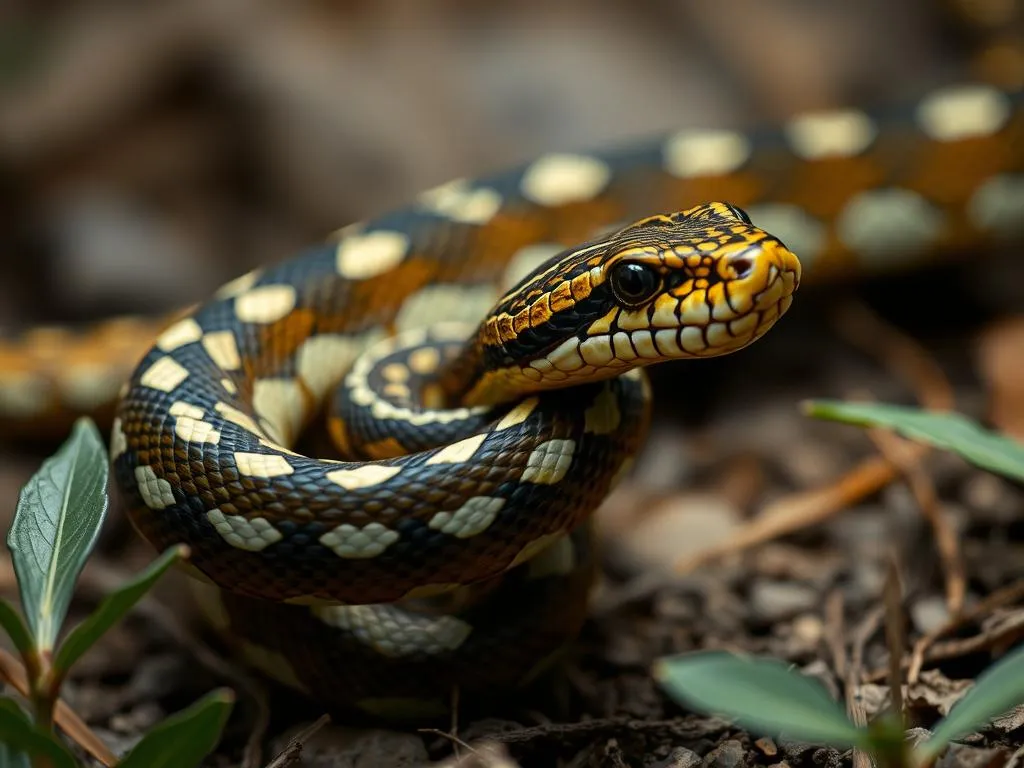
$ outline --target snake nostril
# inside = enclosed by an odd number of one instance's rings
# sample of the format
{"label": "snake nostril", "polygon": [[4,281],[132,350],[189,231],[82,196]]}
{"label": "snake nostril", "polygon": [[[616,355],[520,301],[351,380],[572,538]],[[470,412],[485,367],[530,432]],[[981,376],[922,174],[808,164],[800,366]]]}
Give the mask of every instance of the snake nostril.
{"label": "snake nostril", "polygon": [[731,259],[729,263],[738,278],[747,278],[754,269],[754,258],[749,255],[739,255]]}

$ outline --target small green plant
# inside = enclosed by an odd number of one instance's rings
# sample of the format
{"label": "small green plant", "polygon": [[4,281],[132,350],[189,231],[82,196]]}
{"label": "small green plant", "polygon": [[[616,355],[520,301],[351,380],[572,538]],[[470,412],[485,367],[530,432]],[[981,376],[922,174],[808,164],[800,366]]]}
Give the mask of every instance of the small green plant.
{"label": "small green plant", "polygon": [[[901,716],[889,714],[864,727],[856,726],[821,686],[777,660],[748,658],[721,652],[702,652],[658,660],[654,669],[654,677],[672,698],[697,710],[732,718],[741,726],[763,734],[830,745],[839,749],[859,748],[871,755],[878,765],[888,768],[929,768],[949,744],[1024,701],[1024,645],[989,667],[924,741],[912,747],[905,738]],[[888,404],[811,401],[805,405],[805,412],[814,417],[863,426],[892,429],[911,439],[954,452],[978,467],[1018,480],[1024,480],[1024,446],[1008,437],[987,431],[962,414],[929,412]]]}
{"label": "small green plant", "polygon": [[900,718],[884,717],[863,728],[850,721],[842,707],[818,683],[776,660],[745,657],[722,652],[700,652],[657,661],[653,672],[660,685],[678,702],[697,710],[733,719],[744,728],[772,737],[830,745],[838,749],[859,748],[868,753],[880,766],[919,768],[931,766],[949,744],[1024,701],[1024,647],[1020,647],[989,668],[924,741],[912,746],[905,738]]}
{"label": "small green plant", "polygon": [[[54,714],[64,680],[76,661],[109,629],[126,614],[172,564],[189,556],[186,546],[171,547],[141,573],[104,599],[92,614],[68,632],[61,643],[57,641],[80,574],[94,547],[107,513],[109,467],[104,444],[94,423],[86,417],[77,421],[68,440],[40,468],[22,490],[7,541],[19,587],[23,614],[7,601],[0,599],[0,626],[8,634],[24,665],[26,709],[12,697],[0,696],[0,768],[74,768],[80,764],[54,730]],[[118,764],[123,768],[194,768],[215,746],[234,701],[232,692],[218,689],[150,731]],[[8,673],[6,683],[19,687]]]}

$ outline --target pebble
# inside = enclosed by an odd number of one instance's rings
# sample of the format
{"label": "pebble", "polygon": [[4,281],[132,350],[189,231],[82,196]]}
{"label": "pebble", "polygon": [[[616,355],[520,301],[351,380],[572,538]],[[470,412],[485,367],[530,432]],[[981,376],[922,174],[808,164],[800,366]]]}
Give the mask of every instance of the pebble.
{"label": "pebble", "polygon": [[705,768],[739,768],[744,764],[746,751],[738,740],[726,740],[710,752],[703,761]]}
{"label": "pebble", "polygon": [[752,584],[750,601],[753,614],[758,620],[771,623],[784,620],[798,614],[811,612],[819,601],[819,595],[816,590],[799,583],[759,579]]}

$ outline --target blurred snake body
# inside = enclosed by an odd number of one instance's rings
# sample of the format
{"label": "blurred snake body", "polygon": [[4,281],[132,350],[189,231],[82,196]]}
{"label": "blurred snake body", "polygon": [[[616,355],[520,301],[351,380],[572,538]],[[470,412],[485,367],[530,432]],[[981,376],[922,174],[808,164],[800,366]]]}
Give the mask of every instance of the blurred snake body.
{"label": "blurred snake body", "polygon": [[[380,714],[440,712],[454,686],[469,693],[530,682],[573,637],[582,625],[594,564],[589,518],[630,464],[644,437],[649,417],[648,364],[734,353],[762,336],[785,313],[801,280],[822,281],[902,269],[1018,239],[1024,234],[1024,121],[1022,93],[973,84],[942,89],[906,108],[871,114],[847,109],[798,116],[777,130],[754,133],[694,129],[605,153],[557,153],[494,176],[454,181],[420,195],[408,208],[347,227],[306,253],[231,281],[210,300],[162,329],[123,385],[113,414],[110,447],[116,482],[136,529],[157,548],[186,542],[207,613],[250,663],[331,707],[354,707]],[[12,422],[39,418],[58,400],[59,376],[13,347],[0,352],[0,405]],[[16,387],[35,375],[35,399]],[[324,411],[327,429],[310,427]],[[16,413],[29,400],[36,412]]]}

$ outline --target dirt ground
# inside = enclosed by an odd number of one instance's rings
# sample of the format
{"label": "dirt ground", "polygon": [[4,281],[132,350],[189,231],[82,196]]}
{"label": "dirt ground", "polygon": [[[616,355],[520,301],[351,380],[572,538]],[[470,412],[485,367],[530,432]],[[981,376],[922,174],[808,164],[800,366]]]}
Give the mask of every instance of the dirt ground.
{"label": "dirt ground", "polygon": [[[672,704],[651,679],[650,664],[663,655],[702,648],[729,648],[783,659],[822,681],[856,715],[870,719],[890,703],[883,593],[895,562],[905,632],[903,697],[911,727],[929,729],[985,667],[1024,637],[1024,489],[939,451],[915,452],[893,437],[807,418],[799,408],[805,398],[861,398],[957,409],[1024,440],[1024,260],[1012,250],[969,254],[957,264],[853,284],[801,290],[790,314],[761,342],[731,358],[655,368],[656,424],[634,471],[598,512],[603,568],[585,631],[559,673],[523,697],[420,730],[369,723],[320,723],[316,707],[244,670],[198,623],[179,574],[172,574],[78,666],[67,685],[66,701],[114,751],[126,749],[148,728],[218,685],[234,687],[240,700],[211,766],[511,766],[564,768],[802,766],[851,764],[856,756],[806,744],[777,743]],[[0,327],[16,330],[40,322],[88,321],[117,312],[163,312],[199,299],[224,281],[447,179],[511,163],[553,147],[586,147],[692,124],[751,125],[809,107],[907,98],[964,70],[967,50],[929,2],[789,2],[770,9],[750,0],[719,2],[715,13],[682,3],[521,3],[487,11],[467,2],[278,3],[179,1],[160,5],[106,2],[27,4],[13,13],[0,100],[0,219]],[[84,573],[73,621],[121,579],[153,558],[115,508],[97,554]],[[1019,768],[1024,760],[1023,706],[951,749],[942,766]],[[20,487],[54,446],[18,443],[0,436],[0,517],[5,531]],[[0,552],[0,595],[17,597],[7,551]]]}

